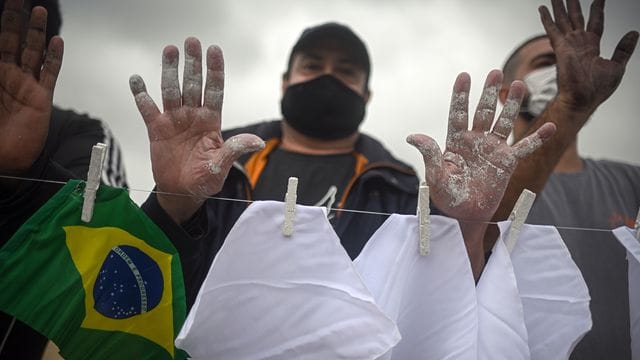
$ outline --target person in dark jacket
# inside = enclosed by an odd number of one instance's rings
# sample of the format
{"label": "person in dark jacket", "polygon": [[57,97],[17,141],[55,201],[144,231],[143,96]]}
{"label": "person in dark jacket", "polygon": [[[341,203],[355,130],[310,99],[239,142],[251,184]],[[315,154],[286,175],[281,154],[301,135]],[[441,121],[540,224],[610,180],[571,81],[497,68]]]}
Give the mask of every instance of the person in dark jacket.
{"label": "person in dark jacket", "polygon": [[[98,143],[104,143],[109,146],[100,180],[109,186],[128,187],[120,147],[106,123],[98,119],[53,105],[50,111],[44,151],[30,172],[10,173],[0,173],[0,175],[18,175],[22,177],[49,180],[86,179],[89,166],[92,146]],[[58,189],[57,185],[28,181],[18,182],[0,178],[0,207],[7,210],[0,217],[0,248],[30,215]],[[21,322],[0,311],[0,359],[40,359],[46,344],[47,339]],[[6,1],[12,13],[18,14],[15,19],[27,23],[29,19],[22,16],[29,13],[33,7],[41,6],[47,9],[46,36],[43,40],[46,47],[53,37],[59,34],[62,22],[58,0],[32,0],[20,5],[21,11],[17,11],[18,2]],[[29,205],[25,207],[18,205],[24,197],[31,197]],[[3,61],[7,61],[7,47],[3,47]],[[26,43],[26,38],[17,37],[18,43]],[[5,0],[0,0],[0,9],[5,9]],[[9,73],[4,70],[2,75],[5,80]],[[10,146],[11,142],[5,142],[1,146]],[[3,32],[5,27],[12,24],[3,24]],[[20,34],[26,37],[27,31]]]}
{"label": "person in dark jacket", "polygon": [[[281,120],[261,123],[238,129],[221,132],[220,114],[223,90],[223,60],[221,50],[213,45],[206,53],[207,80],[203,90],[201,69],[186,66],[182,93],[178,84],[178,48],[167,46],[163,53],[162,100],[165,112],[160,111],[148,94],[141,78],[135,75],[130,78],[130,86],[149,133],[153,171],[158,193],[151,196],[142,207],[170,237],[179,251],[185,277],[188,306],[192,304],[213,260],[229,231],[248,204],[206,198],[210,196],[251,200],[283,200],[288,177],[299,177],[298,204],[321,205],[332,187],[337,189],[337,210],[331,222],[344,247],[353,259],[358,255],[369,238],[385,220],[385,216],[349,212],[348,210],[387,213],[415,214],[419,179],[413,169],[395,158],[377,141],[359,131],[371,93],[368,84],[371,66],[366,46],[349,27],[335,23],[325,23],[305,29],[293,48],[282,81]],[[512,147],[505,143],[524,91],[523,83],[515,83],[509,96],[509,102],[495,127],[491,130],[502,75],[499,70],[489,73],[472,131],[467,129],[468,97],[470,78],[462,73],[455,82],[446,151],[444,155],[434,140],[423,135],[412,135],[407,139],[424,154],[427,182],[430,187],[434,212],[459,219],[476,280],[480,275],[485,257],[482,240],[488,221],[497,208],[517,159],[528,155],[553,133],[554,126],[549,124]],[[201,63],[202,53],[198,39],[188,38],[185,42],[185,63]]]}

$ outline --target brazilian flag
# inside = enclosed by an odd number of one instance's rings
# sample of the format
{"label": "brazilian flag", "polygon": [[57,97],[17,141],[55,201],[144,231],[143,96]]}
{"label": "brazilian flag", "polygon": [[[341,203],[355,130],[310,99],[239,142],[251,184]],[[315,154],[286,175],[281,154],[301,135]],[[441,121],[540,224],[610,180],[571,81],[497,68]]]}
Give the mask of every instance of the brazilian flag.
{"label": "brazilian flag", "polygon": [[185,358],[185,353],[174,348],[174,340],[184,321],[186,311],[183,278],[177,252],[165,235],[130,199],[126,190],[101,186],[97,193],[92,222],[84,223],[80,220],[83,201],[84,182],[70,181],[23,225],[0,251],[0,310],[12,315],[52,340],[59,347],[61,355],[67,359],[162,359]]}

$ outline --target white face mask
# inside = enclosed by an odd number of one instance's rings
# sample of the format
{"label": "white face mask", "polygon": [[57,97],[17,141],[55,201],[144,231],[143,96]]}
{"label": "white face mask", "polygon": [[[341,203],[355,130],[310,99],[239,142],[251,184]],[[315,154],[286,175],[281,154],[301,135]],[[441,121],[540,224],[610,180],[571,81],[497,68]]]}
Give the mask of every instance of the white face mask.
{"label": "white face mask", "polygon": [[557,77],[556,65],[541,68],[533,71],[526,75],[523,80],[527,87],[528,91],[528,100],[526,104],[523,104],[527,107],[521,110],[526,111],[534,117],[540,116],[550,102],[558,93],[557,81]]}

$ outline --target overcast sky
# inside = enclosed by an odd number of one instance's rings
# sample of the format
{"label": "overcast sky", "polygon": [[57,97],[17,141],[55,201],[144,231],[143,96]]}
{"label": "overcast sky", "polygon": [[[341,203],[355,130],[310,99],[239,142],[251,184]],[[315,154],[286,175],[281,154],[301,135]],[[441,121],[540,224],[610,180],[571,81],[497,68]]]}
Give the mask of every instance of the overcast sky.
{"label": "overcast sky", "polygon": [[[362,130],[384,142],[397,157],[413,165],[420,174],[424,171],[420,154],[404,141],[407,134],[418,132],[428,134],[443,145],[452,83],[459,72],[469,72],[472,79],[471,105],[474,109],[486,75],[491,69],[501,67],[505,56],[522,40],[543,31],[537,11],[539,5],[548,3],[532,0],[509,1],[417,0],[392,1],[374,0],[331,1],[327,0],[215,0],[187,0],[177,1],[143,0],[123,1],[60,0],[63,17],[62,35],[65,40],[64,62],[55,95],[55,102],[62,107],[88,113],[107,122],[120,142],[124,153],[129,182],[132,189],[153,189],[146,130],[128,88],[128,77],[135,72],[145,79],[151,95],[161,107],[160,92],[161,50],[166,45],[175,43],[181,50],[186,36],[197,36],[204,46],[219,44],[224,51],[226,74],[223,129],[279,117],[280,81],[291,47],[305,27],[328,21],[337,21],[351,26],[366,42],[372,59],[371,98]],[[617,91],[597,112],[579,136],[579,149],[583,155],[595,158],[605,158],[640,164],[640,53],[638,49],[628,64],[625,78]],[[640,30],[640,0],[608,0],[605,12],[605,30],[602,46],[602,55],[609,59],[618,40],[629,30]],[[139,203],[148,195],[132,190],[131,197]],[[583,9],[588,12],[589,2],[581,1]]]}

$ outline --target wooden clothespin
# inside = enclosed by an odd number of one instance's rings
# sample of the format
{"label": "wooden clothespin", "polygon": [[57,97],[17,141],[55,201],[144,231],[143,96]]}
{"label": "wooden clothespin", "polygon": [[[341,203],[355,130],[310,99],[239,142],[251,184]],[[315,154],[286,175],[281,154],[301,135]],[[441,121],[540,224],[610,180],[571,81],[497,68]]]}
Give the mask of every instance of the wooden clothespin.
{"label": "wooden clothespin", "polygon": [[285,213],[284,222],[282,227],[283,235],[287,237],[292,236],[293,232],[294,223],[295,209],[297,197],[297,192],[298,178],[294,177],[289,177],[288,182],[287,191],[285,195]]}
{"label": "wooden clothespin", "polygon": [[536,196],[536,194],[527,189],[524,189],[517,201],[508,219],[512,222],[505,244],[510,254],[511,253],[516,243],[523,226],[533,204]]}
{"label": "wooden clothespin", "polygon": [[90,162],[84,194],[84,198],[82,210],[81,219],[84,222],[90,222],[92,218],[96,194],[100,184],[100,180],[104,161],[108,145],[101,143],[97,143],[92,149]]}
{"label": "wooden clothespin", "polygon": [[425,182],[420,183],[418,198],[417,216],[419,220],[419,254],[422,256],[426,256],[430,250],[430,234],[429,230],[430,222],[429,190],[429,188]]}
{"label": "wooden clothespin", "polygon": [[640,241],[640,208],[639,208],[635,223],[635,235],[637,240]]}

